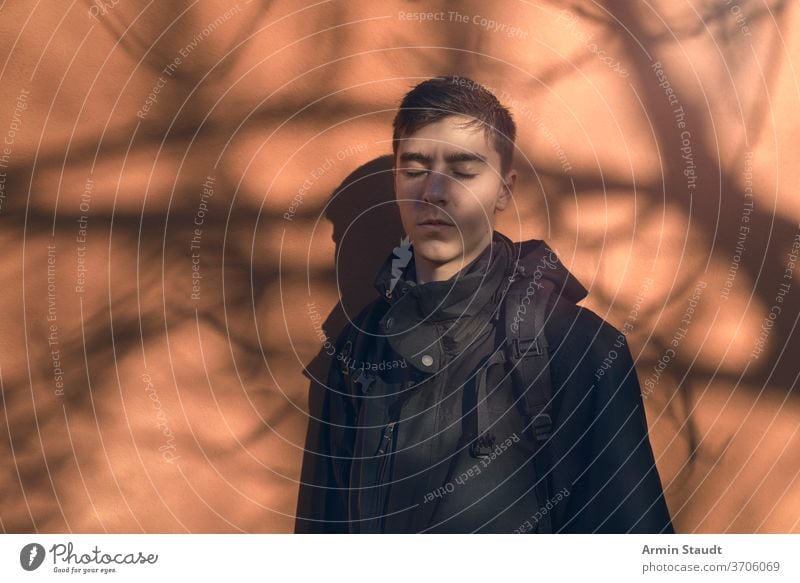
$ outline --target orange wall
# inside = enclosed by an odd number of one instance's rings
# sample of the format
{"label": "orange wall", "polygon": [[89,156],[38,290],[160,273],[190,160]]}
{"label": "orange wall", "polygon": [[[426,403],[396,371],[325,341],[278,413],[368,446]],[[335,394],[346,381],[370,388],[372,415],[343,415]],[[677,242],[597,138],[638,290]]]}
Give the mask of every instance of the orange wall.
{"label": "orange wall", "polygon": [[400,236],[388,171],[393,110],[404,93],[422,79],[441,74],[467,75],[494,89],[518,121],[516,205],[501,216],[498,228],[513,239],[544,238],[591,292],[584,304],[627,332],[637,365],[658,464],[679,532],[800,532],[798,350],[799,271],[789,264],[799,229],[798,6],[778,0],[713,2],[703,14],[696,3],[563,2],[354,2],[220,1],[152,3],[89,0],[71,7],[7,2],[0,12],[0,184],[0,294],[0,379],[2,383],[0,525],[5,532],[291,532],[306,425],[308,379],[301,374],[321,349],[321,322],[330,336],[371,297],[374,271]]}

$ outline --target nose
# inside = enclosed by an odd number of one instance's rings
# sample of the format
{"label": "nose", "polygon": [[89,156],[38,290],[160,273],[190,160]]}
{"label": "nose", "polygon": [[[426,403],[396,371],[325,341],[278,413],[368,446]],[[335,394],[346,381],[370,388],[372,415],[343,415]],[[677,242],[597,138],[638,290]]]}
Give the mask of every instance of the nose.
{"label": "nose", "polygon": [[426,179],[422,195],[422,201],[434,204],[440,204],[445,201],[448,186],[447,183],[448,178],[444,173],[436,172],[430,172]]}

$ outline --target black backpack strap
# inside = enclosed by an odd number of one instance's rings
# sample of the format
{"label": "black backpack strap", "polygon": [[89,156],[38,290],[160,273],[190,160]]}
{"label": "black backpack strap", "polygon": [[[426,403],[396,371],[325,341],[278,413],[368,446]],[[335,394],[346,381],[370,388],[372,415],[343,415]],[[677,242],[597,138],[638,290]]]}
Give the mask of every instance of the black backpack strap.
{"label": "black backpack strap", "polygon": [[[534,463],[537,481],[536,490],[539,505],[543,506],[549,502],[549,490],[546,475],[549,470],[546,447],[552,431],[551,409],[552,405],[552,389],[549,366],[549,351],[544,329],[548,305],[555,288],[554,282],[543,278],[537,281],[523,278],[512,283],[504,303],[504,312],[506,336],[505,349],[518,402],[528,422],[525,426],[527,437],[534,445]],[[538,524],[538,533],[552,533],[550,513],[545,513]]]}

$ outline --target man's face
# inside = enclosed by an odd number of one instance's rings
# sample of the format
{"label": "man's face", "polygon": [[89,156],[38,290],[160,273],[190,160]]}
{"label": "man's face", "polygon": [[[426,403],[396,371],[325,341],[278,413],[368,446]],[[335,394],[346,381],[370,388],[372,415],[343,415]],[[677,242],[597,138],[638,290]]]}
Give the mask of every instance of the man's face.
{"label": "man's face", "polygon": [[433,279],[447,279],[480,254],[490,242],[495,223],[495,212],[505,209],[509,202],[517,174],[512,170],[505,177],[501,176],[500,154],[487,142],[484,128],[465,128],[460,125],[469,119],[458,116],[450,116],[423,128],[399,141],[394,173],[395,189],[404,230],[412,241],[417,265],[426,264],[428,271],[437,274]]}

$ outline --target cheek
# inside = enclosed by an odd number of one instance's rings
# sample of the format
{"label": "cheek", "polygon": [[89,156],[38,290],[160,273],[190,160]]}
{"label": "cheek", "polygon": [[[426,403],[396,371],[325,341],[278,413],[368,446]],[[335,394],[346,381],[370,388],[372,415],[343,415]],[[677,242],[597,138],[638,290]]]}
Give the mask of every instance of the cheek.
{"label": "cheek", "polygon": [[420,197],[420,186],[410,181],[401,179],[395,181],[394,187],[396,200],[400,202],[409,201],[417,201]]}
{"label": "cheek", "polygon": [[470,184],[466,184],[462,187],[458,198],[459,202],[459,206],[465,210],[469,209],[470,213],[481,213],[484,211],[488,214],[492,213],[496,203],[499,185],[497,181],[494,177],[489,176],[479,178]]}
{"label": "cheek", "polygon": [[416,212],[416,204],[412,198],[402,191],[396,191],[396,207],[399,213],[401,222],[406,231],[413,230],[416,222],[415,220]]}

